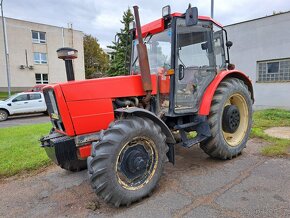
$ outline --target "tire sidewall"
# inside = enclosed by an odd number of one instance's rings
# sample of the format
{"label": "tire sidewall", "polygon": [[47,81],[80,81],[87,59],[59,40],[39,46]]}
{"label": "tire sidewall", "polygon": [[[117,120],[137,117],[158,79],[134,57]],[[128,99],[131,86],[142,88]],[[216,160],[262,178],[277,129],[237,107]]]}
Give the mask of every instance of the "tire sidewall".
{"label": "tire sidewall", "polygon": [[[113,192],[115,193],[114,198],[122,198],[122,202],[133,202],[140,199],[145,196],[149,194],[154,189],[160,178],[163,171],[164,153],[165,142],[159,137],[157,137],[157,134],[152,126],[152,125],[156,125],[150,120],[146,119],[146,121],[149,125],[140,126],[140,128],[125,128],[126,134],[119,135],[120,142],[113,147],[113,145],[108,151],[110,154],[109,158],[104,162],[102,167],[106,167],[106,174],[104,180],[102,182],[106,181],[110,181],[110,187],[114,189]],[[125,188],[118,182],[118,178],[116,170],[116,166],[118,159],[120,153],[126,144],[136,137],[144,137],[148,138],[154,142],[155,146],[155,155],[158,155],[158,160],[155,171],[150,180],[145,184],[141,187],[136,190],[130,190]],[[105,199],[106,193],[101,194]],[[113,124],[111,128],[115,128]],[[106,135],[103,139],[106,140]],[[107,137],[110,138],[109,134]],[[141,119],[140,117],[136,119]],[[99,154],[94,154],[97,156]]]}
{"label": "tire sidewall", "polygon": [[[220,106],[218,112],[218,134],[219,140],[226,150],[230,153],[234,155],[240,153],[246,145],[246,143],[249,137],[251,129],[252,123],[252,101],[250,97],[249,92],[245,86],[241,86],[235,87],[236,86],[231,86],[230,90],[224,95],[220,102]],[[242,95],[246,102],[248,111],[248,123],[247,130],[243,139],[237,146],[230,146],[225,139],[223,133],[222,124],[222,120],[224,108],[224,106],[226,102],[233,94],[238,94]]]}
{"label": "tire sidewall", "polygon": [[4,113],[5,114],[4,119],[0,119],[0,122],[3,121],[7,120],[8,116],[8,113],[4,110],[0,109],[0,113]]}

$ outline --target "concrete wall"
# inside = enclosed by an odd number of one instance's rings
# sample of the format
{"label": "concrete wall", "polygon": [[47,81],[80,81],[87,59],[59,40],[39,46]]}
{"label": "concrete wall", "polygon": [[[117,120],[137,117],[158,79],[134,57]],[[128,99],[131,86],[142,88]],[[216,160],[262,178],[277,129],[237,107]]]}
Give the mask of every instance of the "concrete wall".
{"label": "concrete wall", "polygon": [[[9,56],[10,70],[11,86],[13,90],[25,90],[29,87],[33,87],[36,83],[35,76],[36,73],[47,73],[49,82],[50,83],[66,82],[66,77],[64,61],[57,58],[56,50],[64,45],[64,47],[72,47],[78,50],[79,57],[74,62],[75,76],[76,80],[81,80],[85,79],[84,61],[83,42],[83,32],[75,30],[30,22],[8,18],[6,18],[6,25],[8,42]],[[7,90],[7,81],[5,63],[4,48],[2,26],[2,22],[0,17],[0,91]],[[46,43],[44,44],[32,43],[32,30],[46,33]],[[33,52],[40,52],[47,53],[47,64],[35,64],[33,58]],[[27,51],[28,65],[33,65],[33,70],[27,69],[19,69],[20,65],[26,65],[25,49]]]}
{"label": "concrete wall", "polygon": [[257,82],[257,61],[277,59],[290,58],[290,12],[285,13],[245,22],[231,25],[225,27],[228,32],[229,40],[233,41],[233,46],[230,51],[231,62],[235,64],[237,69],[241,70],[250,76],[253,82],[255,94],[255,108],[271,108],[275,107],[290,108],[290,82],[269,82],[265,83]]}

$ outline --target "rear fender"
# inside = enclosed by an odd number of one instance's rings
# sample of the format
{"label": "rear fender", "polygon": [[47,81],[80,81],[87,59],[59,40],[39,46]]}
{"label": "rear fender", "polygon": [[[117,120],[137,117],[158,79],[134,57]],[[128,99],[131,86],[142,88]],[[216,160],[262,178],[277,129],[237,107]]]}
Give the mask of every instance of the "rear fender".
{"label": "rear fender", "polygon": [[233,70],[224,70],[219,73],[207,88],[203,95],[198,113],[200,115],[209,115],[212,100],[215,92],[220,83],[224,80],[228,78],[237,78],[241,80],[247,85],[249,90],[251,94],[251,97],[254,103],[254,96],[252,83],[248,76],[242,72],[241,71]]}

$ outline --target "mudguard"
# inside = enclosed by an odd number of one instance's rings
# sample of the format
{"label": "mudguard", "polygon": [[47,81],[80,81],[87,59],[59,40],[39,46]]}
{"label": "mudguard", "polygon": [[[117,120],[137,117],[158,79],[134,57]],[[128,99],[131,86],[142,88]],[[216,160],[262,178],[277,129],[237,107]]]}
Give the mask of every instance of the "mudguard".
{"label": "mudguard", "polygon": [[153,113],[147,110],[141,108],[133,107],[130,107],[126,108],[119,108],[114,111],[117,113],[123,114],[122,113],[128,114],[132,114],[139,117],[145,117],[153,121],[153,122],[158,124],[161,128],[161,129],[166,136],[166,142],[170,144],[175,144],[176,142],[174,137],[167,125],[158,117]]}
{"label": "mudguard", "polygon": [[242,72],[237,70],[225,70],[220,72],[206,89],[202,98],[198,113],[200,115],[205,115],[205,116],[209,115],[211,104],[214,94],[220,82],[227,78],[234,77],[232,78],[237,78],[241,80],[248,86],[249,90],[251,93],[251,97],[254,102],[254,96],[252,83],[248,76]]}

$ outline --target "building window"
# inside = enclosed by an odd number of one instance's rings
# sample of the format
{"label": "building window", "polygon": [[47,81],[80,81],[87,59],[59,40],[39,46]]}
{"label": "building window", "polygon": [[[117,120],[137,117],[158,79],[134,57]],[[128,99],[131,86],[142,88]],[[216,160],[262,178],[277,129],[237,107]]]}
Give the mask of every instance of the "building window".
{"label": "building window", "polygon": [[33,43],[46,43],[46,34],[45,32],[33,31],[32,32],[32,39]]}
{"label": "building window", "polygon": [[47,64],[47,54],[45,53],[34,52],[34,63],[37,64]]}
{"label": "building window", "polygon": [[39,74],[35,74],[36,84],[48,84],[48,74],[43,74],[37,73]]}
{"label": "building window", "polygon": [[260,82],[277,82],[290,81],[290,59],[281,59],[281,60],[261,61],[257,62],[257,67],[258,71],[257,74],[257,81]]}

